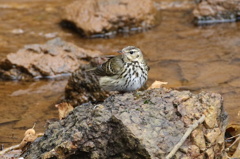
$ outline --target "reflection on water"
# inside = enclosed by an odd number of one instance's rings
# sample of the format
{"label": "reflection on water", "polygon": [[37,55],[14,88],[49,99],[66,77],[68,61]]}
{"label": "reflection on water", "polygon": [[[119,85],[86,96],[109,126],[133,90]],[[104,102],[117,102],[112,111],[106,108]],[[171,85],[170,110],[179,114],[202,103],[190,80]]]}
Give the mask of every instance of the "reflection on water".
{"label": "reflection on water", "polygon": [[[0,19],[5,22],[0,24],[0,58],[5,57],[10,52],[15,52],[25,44],[38,43],[44,43],[52,37],[56,36],[80,46],[87,48],[96,49],[108,53],[114,52],[128,45],[134,45],[141,48],[145,54],[151,69],[149,83],[155,80],[168,81],[168,87],[183,90],[190,90],[194,92],[207,91],[221,93],[224,98],[224,105],[230,116],[231,123],[240,123],[240,117],[237,115],[240,110],[238,102],[240,98],[240,40],[239,23],[230,23],[207,26],[197,27],[191,24],[191,11],[162,11],[162,21],[160,25],[150,31],[129,36],[123,36],[112,39],[82,39],[66,30],[62,30],[58,25],[62,13],[61,10],[70,1],[56,0],[49,1],[45,0],[32,1],[28,0],[13,0],[9,1],[5,0],[0,0]],[[19,142],[25,130],[31,127],[36,121],[37,125],[37,131],[43,131],[46,119],[57,118],[57,111],[54,107],[54,103],[63,95],[64,87],[67,81],[39,81],[37,82],[0,82],[0,113],[1,117],[0,122],[0,143],[7,145],[13,145],[8,142]]]}
{"label": "reflection on water", "polygon": [[58,118],[58,112],[56,111],[55,104],[63,95],[64,88],[68,80],[64,80],[62,81],[48,81],[26,82],[0,82],[1,97],[0,100],[0,117],[1,115],[0,124],[0,142],[5,145],[9,145],[11,142],[18,143],[21,139],[26,129],[30,128],[36,122],[36,132],[43,132],[45,128],[45,124],[46,120],[54,118]]}

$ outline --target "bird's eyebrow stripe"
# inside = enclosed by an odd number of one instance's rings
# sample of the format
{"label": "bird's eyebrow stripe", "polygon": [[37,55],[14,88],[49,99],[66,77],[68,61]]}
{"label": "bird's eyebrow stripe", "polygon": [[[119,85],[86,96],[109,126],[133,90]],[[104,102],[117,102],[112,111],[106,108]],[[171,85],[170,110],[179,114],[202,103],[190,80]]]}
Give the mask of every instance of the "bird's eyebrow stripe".
{"label": "bird's eyebrow stripe", "polygon": [[138,50],[134,48],[129,50],[129,51],[133,51],[136,52]]}

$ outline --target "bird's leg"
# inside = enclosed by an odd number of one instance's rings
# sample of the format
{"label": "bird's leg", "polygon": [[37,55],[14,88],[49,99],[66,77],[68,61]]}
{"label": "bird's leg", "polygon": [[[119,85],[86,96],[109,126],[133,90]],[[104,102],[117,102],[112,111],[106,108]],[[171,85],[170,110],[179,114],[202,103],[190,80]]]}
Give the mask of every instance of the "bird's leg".
{"label": "bird's leg", "polygon": [[135,90],[133,92],[132,90],[132,94],[135,96],[138,96],[138,92],[139,91]]}

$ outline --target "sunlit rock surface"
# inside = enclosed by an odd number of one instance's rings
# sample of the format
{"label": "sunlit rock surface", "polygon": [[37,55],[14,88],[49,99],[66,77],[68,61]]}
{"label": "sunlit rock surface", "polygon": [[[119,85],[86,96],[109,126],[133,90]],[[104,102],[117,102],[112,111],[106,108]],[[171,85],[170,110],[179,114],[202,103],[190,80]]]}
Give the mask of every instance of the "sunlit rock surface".
{"label": "sunlit rock surface", "polygon": [[150,158],[155,159],[164,158],[180,140],[189,126],[196,122],[202,115],[206,116],[205,121],[195,129],[176,153],[174,158],[217,158],[221,156],[224,148],[224,137],[227,121],[227,115],[224,110],[222,97],[218,94],[208,93],[193,94],[188,91],[181,92],[162,88],[158,89],[147,90],[142,92],[128,93],[111,96],[102,103],[95,105],[88,103],[78,106],[64,119],[50,124],[47,129],[44,136],[38,139],[33,143],[28,151],[23,154],[26,159],[35,158],[81,158],[85,159],[108,158],[139,158],[146,159]]}
{"label": "sunlit rock surface", "polygon": [[113,0],[78,0],[67,6],[65,10],[66,14],[63,18],[63,23],[71,23],[83,36],[92,37],[110,36],[114,35],[118,32],[127,32],[139,30],[145,30],[157,25],[159,22],[159,13],[154,5],[154,2],[151,0]]}
{"label": "sunlit rock surface", "polygon": [[22,49],[21,49],[15,53],[8,54],[6,58],[0,62],[0,78],[6,80],[23,80],[35,78],[52,78],[65,75],[69,75],[78,68],[81,64],[85,64],[91,58],[101,54],[99,51],[87,50],[76,46],[76,45],[63,41],[59,38],[57,38],[47,42],[46,44],[37,44],[27,45]]}
{"label": "sunlit rock surface", "polygon": [[226,22],[230,22],[235,21],[238,19],[240,11],[240,0],[203,0],[201,1],[200,1],[193,11],[193,14],[196,19],[196,22],[200,24],[203,23],[211,23]]}

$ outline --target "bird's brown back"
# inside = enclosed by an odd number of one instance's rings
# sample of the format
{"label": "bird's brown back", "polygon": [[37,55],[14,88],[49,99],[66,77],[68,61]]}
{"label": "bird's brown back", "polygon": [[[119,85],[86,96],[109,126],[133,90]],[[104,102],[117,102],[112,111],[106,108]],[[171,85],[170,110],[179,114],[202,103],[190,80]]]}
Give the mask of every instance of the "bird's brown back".
{"label": "bird's brown back", "polygon": [[119,55],[111,58],[106,62],[98,66],[96,70],[95,71],[96,74],[100,76],[111,76],[116,75],[121,73],[121,70],[124,64],[124,62],[122,58],[122,55]]}

